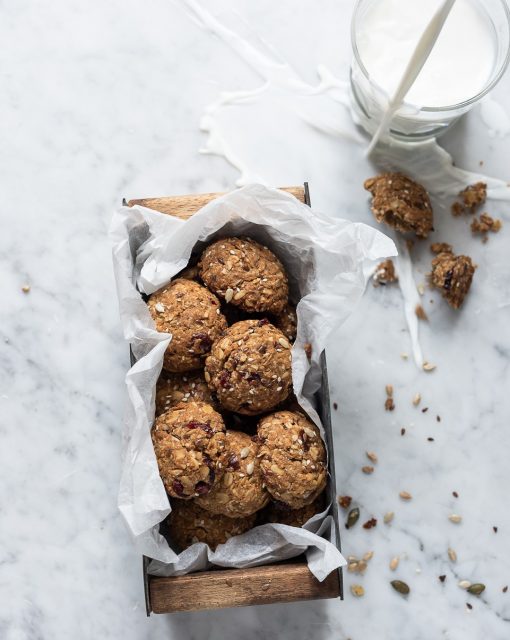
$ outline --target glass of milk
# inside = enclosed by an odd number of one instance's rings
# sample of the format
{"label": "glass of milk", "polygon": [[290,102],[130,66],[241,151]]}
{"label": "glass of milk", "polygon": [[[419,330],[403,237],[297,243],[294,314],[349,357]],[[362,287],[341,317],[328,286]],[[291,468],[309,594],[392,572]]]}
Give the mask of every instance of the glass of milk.
{"label": "glass of milk", "polygon": [[[506,0],[456,0],[433,49],[423,68],[391,122],[390,132],[392,136],[403,140],[416,141],[439,136],[455,121],[493,88],[505,71],[510,57],[510,13]],[[440,4],[441,0],[358,0],[354,12],[351,29],[353,56],[350,75],[352,104],[355,116],[363,127],[371,134],[375,132],[415,50],[418,41]]]}

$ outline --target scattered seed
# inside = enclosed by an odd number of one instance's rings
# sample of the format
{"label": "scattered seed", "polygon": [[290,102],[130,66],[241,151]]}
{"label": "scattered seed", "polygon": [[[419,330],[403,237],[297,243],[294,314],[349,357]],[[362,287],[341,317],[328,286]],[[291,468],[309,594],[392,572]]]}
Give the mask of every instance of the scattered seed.
{"label": "scattered seed", "polygon": [[21,287],[22,292],[26,294],[30,292],[31,288],[30,285],[26,284]]}
{"label": "scattered seed", "polygon": [[393,588],[394,589],[398,592],[403,595],[405,595],[409,594],[410,590],[409,586],[405,582],[398,580],[394,580],[390,582],[390,583]]}
{"label": "scattered seed", "polygon": [[407,360],[409,357],[409,355],[407,353],[403,352],[400,355],[400,356],[403,360]]}
{"label": "scattered seed", "polygon": [[440,574],[439,579],[442,583],[444,583],[446,579],[446,575],[441,575]]}
{"label": "scattered seed", "polygon": [[462,580],[458,582],[458,586],[461,588],[466,590],[471,586],[471,582],[470,582],[467,580]]}
{"label": "scattered seed", "polygon": [[498,528],[497,526],[493,526],[493,530],[495,534],[496,533],[498,532]]}
{"label": "scattered seed", "polygon": [[369,551],[364,554],[362,559],[367,562],[371,560],[374,554],[374,552],[373,551]]}
{"label": "scattered seed", "polygon": [[370,519],[362,525],[364,529],[370,529],[376,526],[377,524],[377,519],[373,517]]}
{"label": "scattered seed", "polygon": [[374,468],[373,466],[365,465],[367,466],[363,466],[362,469],[363,473],[367,474],[371,474],[374,472]]}
{"label": "scattered seed", "polygon": [[457,555],[455,551],[451,548],[448,548],[448,556],[450,560],[450,561],[455,562],[457,561]]}
{"label": "scattered seed", "polygon": [[352,562],[349,562],[347,568],[349,572],[356,573],[358,568],[358,562],[356,561]]}
{"label": "scattered seed", "polygon": [[412,499],[412,495],[409,492],[405,491],[401,491],[399,494],[400,498],[407,501]]}
{"label": "scattered seed", "polygon": [[360,512],[359,508],[355,507],[349,511],[346,524],[346,528],[349,529],[353,527],[357,522],[360,516]]}
{"label": "scattered seed", "polygon": [[427,372],[428,372],[432,371],[436,369],[436,365],[433,364],[426,361],[423,364],[423,370]]}
{"label": "scattered seed", "polygon": [[434,438],[433,437],[428,437],[427,439],[429,442],[433,442],[434,440]]}
{"label": "scattered seed", "polygon": [[503,594],[504,593],[507,593],[508,589],[508,586],[504,586],[502,589]]}
{"label": "scattered seed", "polygon": [[455,498],[458,498],[459,496],[459,494],[455,491],[453,491],[452,494]]}
{"label": "scattered seed", "polygon": [[352,497],[347,495],[343,496],[339,496],[338,498],[338,502],[341,507],[345,509],[349,508],[350,505],[352,501]]}
{"label": "scattered seed", "polygon": [[460,515],[456,514],[450,514],[448,517],[451,522],[457,524],[461,522],[462,521],[462,517]]}
{"label": "scattered seed", "polygon": [[418,393],[414,396],[412,401],[414,406],[418,406],[421,400],[421,394]]}
{"label": "scattered seed", "polygon": [[425,311],[421,305],[417,305],[415,308],[415,313],[418,319],[426,321],[428,320],[428,317]]}
{"label": "scattered seed", "polygon": [[393,397],[393,385],[389,384],[387,385],[386,385],[385,389],[387,397],[389,398]]}
{"label": "scattered seed", "polygon": [[467,588],[468,592],[473,595],[480,595],[485,589],[486,588],[484,584],[480,583],[475,583],[471,585]]}
{"label": "scattered seed", "polygon": [[350,586],[350,590],[353,596],[358,597],[363,597],[365,592],[364,589],[361,585],[358,584],[354,584]]}
{"label": "scattered seed", "polygon": [[374,463],[376,463],[378,462],[378,458],[376,454],[373,452],[368,452],[367,450],[366,454],[367,458]]}
{"label": "scattered seed", "polygon": [[406,432],[406,430],[403,426],[401,429],[401,436],[404,436]]}
{"label": "scattered seed", "polygon": [[367,562],[363,560],[360,560],[357,564],[357,572],[363,574],[367,568]]}
{"label": "scattered seed", "polygon": [[394,518],[394,512],[390,511],[384,515],[384,516],[383,520],[385,524],[389,524]]}
{"label": "scattered seed", "polygon": [[419,294],[423,296],[425,292],[425,287],[423,283],[419,283],[421,284],[418,284],[417,289],[419,293]]}
{"label": "scattered seed", "polygon": [[335,401],[333,404],[333,409],[336,410],[338,409],[338,405]]}
{"label": "scattered seed", "polygon": [[426,413],[428,411],[428,407],[423,408],[422,411],[421,409],[422,413]]}
{"label": "scattered seed", "polygon": [[385,410],[388,411],[392,411],[395,409],[395,405],[393,399],[394,398],[389,397],[391,398],[387,398],[385,402]]}
{"label": "scattered seed", "polygon": [[392,558],[389,564],[389,566],[390,570],[395,571],[397,568],[399,564],[399,558],[400,557],[396,556]]}
{"label": "scattered seed", "polygon": [[347,558],[348,562],[351,563],[358,562],[358,558],[355,556],[349,555]]}
{"label": "scattered seed", "polygon": [[228,303],[230,303],[233,297],[234,293],[233,289],[232,288],[228,288],[225,293],[225,301]]}
{"label": "scattered seed", "polygon": [[436,420],[438,423],[441,422],[441,417],[438,415],[436,415]]}

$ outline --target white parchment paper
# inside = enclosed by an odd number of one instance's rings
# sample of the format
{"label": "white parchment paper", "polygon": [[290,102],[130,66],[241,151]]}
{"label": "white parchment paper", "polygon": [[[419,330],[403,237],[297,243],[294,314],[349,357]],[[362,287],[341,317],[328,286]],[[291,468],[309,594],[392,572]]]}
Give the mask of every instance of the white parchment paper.
{"label": "white parchment paper", "polygon": [[[302,529],[280,524],[264,524],[227,541],[213,552],[203,543],[196,543],[178,555],[158,531],[158,524],[172,511],[160,477],[150,435],[154,414],[154,394],[156,381],[161,371],[164,352],[172,336],[157,332],[140,291],[148,295],[160,288],[188,264],[191,255],[217,236],[246,234],[269,246],[283,262],[289,276],[291,298],[297,301],[298,333],[292,352],[293,386],[299,402],[321,429],[320,421],[311,400],[320,383],[319,356],[329,335],[338,329],[352,311],[364,291],[368,274],[375,261],[397,254],[393,241],[367,225],[331,218],[308,207],[287,193],[257,185],[249,185],[212,201],[186,221],[141,207],[121,207],[114,215],[110,230],[113,247],[113,259],[123,330],[137,360],[126,376],[129,401],[125,422],[122,472],[118,505],[140,552],[153,558],[149,572],[160,575],[178,575],[206,568],[210,563],[225,567],[248,567],[293,557],[306,551],[309,569],[320,581],[345,561],[333,543],[335,522],[326,511],[313,517]],[[304,343],[312,344],[312,359],[310,364],[304,352]]]}

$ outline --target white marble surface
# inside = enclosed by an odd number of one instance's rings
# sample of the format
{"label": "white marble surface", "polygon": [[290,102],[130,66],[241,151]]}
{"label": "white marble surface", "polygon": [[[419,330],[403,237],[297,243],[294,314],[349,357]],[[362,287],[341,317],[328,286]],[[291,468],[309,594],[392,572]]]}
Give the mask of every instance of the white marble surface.
{"label": "white marble surface", "polygon": [[[261,80],[229,47],[189,19],[180,2],[95,2],[2,2],[0,32],[4,54],[0,108],[2,139],[0,154],[2,236],[0,254],[2,278],[0,401],[1,464],[0,637],[7,640],[78,638],[312,638],[341,640],[367,638],[502,640],[510,636],[510,594],[501,590],[510,581],[508,491],[510,481],[508,371],[510,357],[508,235],[506,227],[486,245],[472,239],[465,223],[440,212],[435,236],[454,241],[457,248],[474,256],[479,267],[470,299],[460,314],[450,311],[434,293],[423,298],[430,321],[421,327],[425,355],[439,366],[433,374],[423,374],[398,355],[409,348],[398,288],[370,289],[354,317],[332,341],[329,352],[332,398],[340,407],[334,414],[339,492],[353,495],[362,509],[362,522],[372,515],[379,519],[376,529],[342,532],[345,555],[376,552],[364,577],[346,575],[346,600],[145,618],[140,565],[116,509],[124,374],[129,362],[120,332],[106,229],[113,208],[122,197],[219,190],[233,187],[239,174],[221,158],[197,154],[205,139],[198,125],[205,106],[216,99],[220,90],[253,89]],[[349,57],[348,26],[351,0],[287,2],[213,0],[206,5],[218,18],[274,45],[310,84],[316,82],[316,64],[323,63],[338,77],[346,76]],[[292,183],[310,180],[314,204],[327,211],[371,223],[361,182],[368,175],[360,150],[346,154],[342,139],[303,144],[283,137],[276,146],[282,161],[272,160],[270,180]],[[509,180],[509,138],[490,137],[478,108],[443,141],[458,165],[496,176]],[[470,597],[455,584],[460,579],[487,583],[483,598]],[[396,576],[408,581],[413,591],[404,601],[387,583]],[[361,473],[366,448],[375,451],[380,459],[372,476]],[[396,411],[384,412],[384,384],[394,384]],[[508,75],[493,95],[510,112]],[[366,596],[356,600],[347,592],[354,581],[364,584]],[[263,158],[271,142],[262,135],[255,154]],[[387,567],[394,555],[404,556],[395,575]],[[389,509],[397,514],[391,526],[382,525],[382,515]],[[422,393],[424,414],[410,403],[416,392]],[[397,497],[400,490],[411,491],[414,500],[405,504]],[[491,202],[487,210],[505,215],[505,206]],[[453,566],[445,554],[451,545],[459,559]],[[447,520],[452,511],[464,516],[459,526]],[[425,270],[426,248],[416,276]],[[32,286],[29,295],[20,291],[26,282]]]}

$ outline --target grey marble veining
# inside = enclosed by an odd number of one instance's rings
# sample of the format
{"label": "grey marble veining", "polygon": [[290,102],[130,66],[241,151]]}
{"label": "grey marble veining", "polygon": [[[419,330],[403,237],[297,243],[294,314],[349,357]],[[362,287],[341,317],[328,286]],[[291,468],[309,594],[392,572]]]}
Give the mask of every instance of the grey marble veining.
{"label": "grey marble veining", "polygon": [[[96,3],[23,0],[0,5],[2,52],[0,106],[0,219],[1,364],[0,371],[0,638],[8,640],[106,639],[309,638],[341,640],[367,638],[503,640],[510,636],[510,594],[501,591],[510,582],[508,488],[510,482],[509,449],[510,292],[507,227],[485,245],[472,238],[465,224],[442,215],[437,232],[474,257],[479,266],[471,296],[461,314],[449,310],[434,293],[423,296],[430,323],[422,325],[422,343],[438,367],[433,374],[423,374],[399,355],[410,350],[397,288],[369,288],[358,310],[329,347],[337,467],[339,492],[351,494],[362,509],[362,522],[373,515],[379,519],[376,529],[342,531],[345,555],[375,551],[365,576],[346,575],[346,600],[145,618],[140,560],[131,545],[116,508],[125,373],[129,359],[121,336],[106,232],[113,207],[124,197],[232,189],[238,174],[222,159],[197,153],[204,140],[198,125],[203,109],[221,90],[251,88],[258,82],[252,71],[216,38],[197,27],[174,1]],[[227,22],[241,17],[246,27],[277,47],[311,81],[318,62],[326,63],[338,76],[347,72],[349,57],[348,22],[351,0],[291,3],[214,0],[207,7]],[[496,176],[509,180],[509,139],[489,138],[477,109],[444,139],[457,164]],[[371,223],[355,158],[352,175],[341,175],[305,150],[302,174],[310,180],[314,204],[329,212],[356,211],[360,220]],[[470,597],[456,585],[459,579],[485,582],[488,588],[481,598]],[[372,476],[361,473],[365,450],[375,451],[380,459]],[[404,601],[387,583],[396,576],[408,582],[413,591]],[[384,385],[395,386],[395,412],[384,412]],[[508,75],[493,95],[510,111]],[[365,598],[351,598],[348,587],[355,581],[364,584]],[[508,208],[490,202],[489,211],[508,218]],[[396,512],[392,525],[384,525],[381,518],[388,509]],[[418,258],[417,273],[426,273],[426,250]],[[402,557],[394,575],[387,564],[396,554]],[[448,562],[447,547],[457,550],[457,563]],[[404,504],[397,495],[409,490],[414,500]],[[457,526],[447,519],[455,511],[464,518]],[[417,391],[423,396],[418,409],[410,402]],[[32,287],[27,295],[20,290],[26,282]]]}

